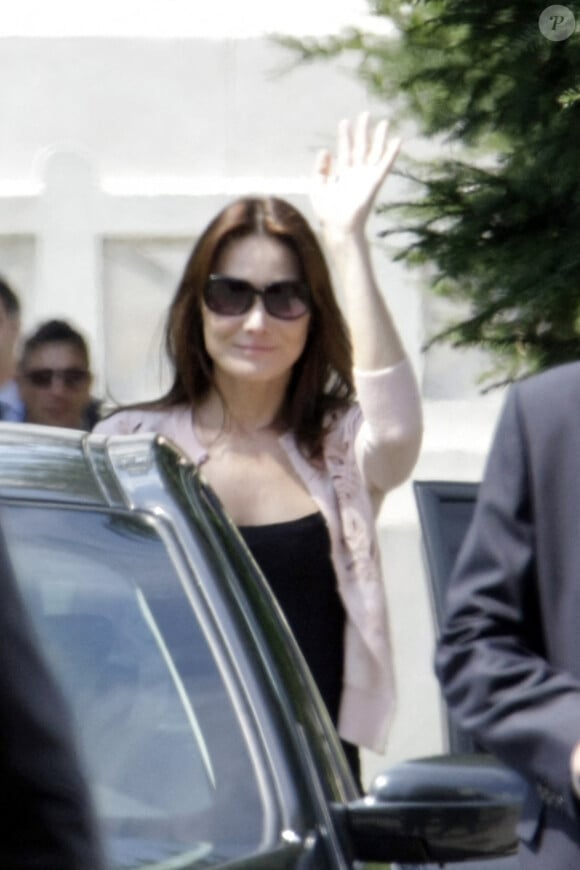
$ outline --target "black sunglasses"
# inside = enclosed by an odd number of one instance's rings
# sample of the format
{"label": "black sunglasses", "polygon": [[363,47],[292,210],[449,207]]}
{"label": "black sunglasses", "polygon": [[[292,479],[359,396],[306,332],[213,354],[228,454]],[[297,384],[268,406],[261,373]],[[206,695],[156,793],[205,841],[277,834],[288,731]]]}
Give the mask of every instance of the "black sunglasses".
{"label": "black sunglasses", "polygon": [[309,289],[305,282],[297,280],[285,280],[269,283],[262,290],[245,280],[227,276],[211,274],[204,289],[203,297],[206,305],[214,313],[225,316],[236,316],[246,313],[252,308],[256,296],[260,297],[267,313],[276,318],[286,320],[298,319],[309,311],[311,298]]}
{"label": "black sunglasses", "polygon": [[87,384],[90,378],[90,371],[79,368],[71,367],[69,368],[57,369],[45,368],[33,369],[23,372],[23,376],[29,383],[38,388],[46,389],[51,386],[54,379],[59,379],[64,386],[69,389],[77,389]]}

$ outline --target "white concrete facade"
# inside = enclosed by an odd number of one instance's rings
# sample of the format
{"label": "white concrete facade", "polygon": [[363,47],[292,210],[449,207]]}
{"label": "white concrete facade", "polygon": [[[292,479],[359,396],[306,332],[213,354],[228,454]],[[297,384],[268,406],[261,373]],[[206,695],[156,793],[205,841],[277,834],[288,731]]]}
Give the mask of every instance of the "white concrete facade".
{"label": "white concrete facade", "polygon": [[[167,380],[161,349],[163,318],[194,237],[220,206],[234,196],[249,192],[274,192],[293,201],[308,215],[308,176],[316,149],[332,144],[337,121],[373,105],[344,62],[289,68],[289,54],[266,38],[224,39],[70,38],[0,38],[0,91],[2,146],[0,162],[0,271],[8,277],[22,299],[25,331],[47,316],[64,316],[80,327],[90,340],[98,390],[123,403],[157,395]],[[445,310],[422,290],[419,276],[393,263],[391,252],[378,242],[373,246],[377,269],[421,382],[425,401],[425,441],[416,478],[479,479],[502,396],[480,397],[475,380],[482,363],[476,356],[440,349],[422,353],[423,342]],[[436,752],[442,748],[438,695],[431,664],[434,638],[412,491],[407,484],[387,499],[380,523],[386,581],[391,608],[400,699],[387,761]],[[386,761],[366,755],[367,777]],[[399,180],[392,178],[383,197],[397,196]]]}

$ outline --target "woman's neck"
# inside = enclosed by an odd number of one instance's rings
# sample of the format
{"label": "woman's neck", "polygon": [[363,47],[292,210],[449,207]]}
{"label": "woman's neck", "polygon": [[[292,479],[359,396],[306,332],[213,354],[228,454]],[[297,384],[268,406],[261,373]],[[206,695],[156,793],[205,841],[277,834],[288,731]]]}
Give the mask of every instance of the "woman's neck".
{"label": "woman's neck", "polygon": [[285,398],[287,383],[246,383],[234,382],[221,378],[198,410],[198,418],[205,429],[242,434],[251,434],[268,429],[275,429],[280,427],[280,417]]}

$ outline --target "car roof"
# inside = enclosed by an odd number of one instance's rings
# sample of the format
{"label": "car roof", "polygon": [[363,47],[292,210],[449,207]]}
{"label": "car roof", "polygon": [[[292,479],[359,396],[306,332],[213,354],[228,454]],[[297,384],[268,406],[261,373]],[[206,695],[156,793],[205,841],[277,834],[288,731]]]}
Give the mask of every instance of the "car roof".
{"label": "car roof", "polygon": [[0,494],[5,498],[59,501],[86,506],[103,506],[147,509],[163,501],[162,494],[179,473],[187,469],[195,474],[194,465],[165,437],[149,433],[121,436],[108,436],[76,430],[30,424],[0,423]]}

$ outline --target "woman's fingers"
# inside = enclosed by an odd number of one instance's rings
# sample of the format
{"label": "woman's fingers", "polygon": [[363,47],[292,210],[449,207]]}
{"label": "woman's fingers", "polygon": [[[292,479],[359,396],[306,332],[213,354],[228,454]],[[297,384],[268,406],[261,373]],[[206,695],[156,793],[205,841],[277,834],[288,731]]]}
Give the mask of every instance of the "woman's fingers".
{"label": "woman's fingers", "polygon": [[328,179],[332,172],[332,155],[328,150],[324,149],[319,151],[316,157],[314,167],[314,176],[319,178]]}
{"label": "woman's fingers", "polygon": [[328,150],[322,150],[317,153],[313,174],[313,184],[311,190],[312,204],[320,220],[329,225],[352,228],[364,225],[378,191],[382,185],[400,148],[400,140],[389,136],[389,123],[384,119],[373,125],[368,112],[362,112],[354,122],[344,119],[338,124],[336,154]]}
{"label": "woman's fingers", "polygon": [[395,160],[399,152],[401,145],[401,139],[397,138],[393,138],[388,140],[385,144],[383,156],[380,160],[380,163],[383,177],[389,171]]}
{"label": "woman's fingers", "polygon": [[352,162],[356,164],[365,164],[369,156],[369,149],[371,137],[370,113],[362,111],[356,120],[353,140],[352,155]]}
{"label": "woman's fingers", "polygon": [[369,112],[365,111],[359,114],[353,126],[350,120],[344,119],[339,123],[337,140],[336,173],[339,174],[350,166],[381,165],[384,170],[390,167],[400,147],[400,140],[396,138],[389,139],[389,122],[385,119],[381,119],[373,128]]}
{"label": "woman's fingers", "polygon": [[350,120],[344,119],[339,122],[338,128],[337,139],[336,172],[339,175],[351,165],[352,161],[352,129]]}
{"label": "woman's fingers", "polygon": [[387,146],[389,125],[385,119],[381,119],[375,127],[369,152],[368,158],[370,163],[376,164],[381,162]]}

